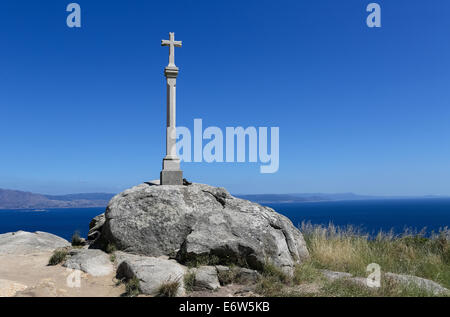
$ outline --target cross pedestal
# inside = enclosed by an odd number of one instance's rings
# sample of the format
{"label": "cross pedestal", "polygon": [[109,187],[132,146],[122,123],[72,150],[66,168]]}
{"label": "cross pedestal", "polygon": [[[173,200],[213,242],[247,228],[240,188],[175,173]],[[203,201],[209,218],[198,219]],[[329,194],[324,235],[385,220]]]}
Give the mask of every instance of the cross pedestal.
{"label": "cross pedestal", "polygon": [[175,59],[174,55],[175,47],[181,47],[183,42],[174,40],[174,33],[170,33],[170,40],[163,40],[161,46],[169,46],[169,63],[164,72],[167,83],[167,114],[166,137],[166,155],[163,161],[163,167],[160,176],[160,185],[183,185],[183,173],[180,168],[180,160],[177,155],[176,150],[176,79],[180,70],[175,64]]}

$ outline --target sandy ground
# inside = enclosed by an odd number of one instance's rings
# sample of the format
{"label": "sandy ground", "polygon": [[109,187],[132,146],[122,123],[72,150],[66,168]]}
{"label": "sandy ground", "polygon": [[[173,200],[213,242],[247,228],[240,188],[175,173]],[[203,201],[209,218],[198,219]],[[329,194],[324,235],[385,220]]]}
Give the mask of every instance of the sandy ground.
{"label": "sandy ground", "polygon": [[46,252],[37,254],[23,255],[0,255],[0,284],[3,290],[0,296],[39,297],[115,297],[119,296],[125,292],[124,285],[116,286],[114,277],[114,273],[103,277],[93,277],[80,271],[69,270],[59,265],[55,266],[47,266],[48,261],[53,252]]}

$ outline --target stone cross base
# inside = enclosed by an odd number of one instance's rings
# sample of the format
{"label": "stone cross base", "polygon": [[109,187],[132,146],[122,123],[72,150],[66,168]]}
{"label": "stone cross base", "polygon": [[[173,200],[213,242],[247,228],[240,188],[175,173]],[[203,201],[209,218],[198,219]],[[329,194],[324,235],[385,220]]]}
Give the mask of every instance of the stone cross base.
{"label": "stone cross base", "polygon": [[162,170],[160,174],[160,184],[163,185],[183,185],[183,172],[180,170]]}

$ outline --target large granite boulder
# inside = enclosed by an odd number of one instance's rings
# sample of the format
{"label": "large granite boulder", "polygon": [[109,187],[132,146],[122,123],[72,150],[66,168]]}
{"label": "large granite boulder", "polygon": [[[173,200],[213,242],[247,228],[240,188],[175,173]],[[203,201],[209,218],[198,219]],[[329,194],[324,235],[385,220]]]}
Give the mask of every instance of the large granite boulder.
{"label": "large granite boulder", "polygon": [[212,264],[235,264],[261,270],[266,262],[270,262],[289,274],[293,273],[293,266],[308,257],[308,252],[302,235],[289,219],[279,214],[270,208],[231,196],[225,189],[199,184],[194,184],[187,186],[163,186],[145,183],[120,193],[111,200],[106,210],[104,225],[96,230],[102,232],[92,247],[105,248],[109,245],[126,252],[155,257],[164,256],[175,257],[180,263],[197,262]]}
{"label": "large granite boulder", "polygon": [[9,254],[15,254],[20,255],[53,251],[58,248],[70,246],[70,243],[66,240],[50,233],[38,232],[33,233],[22,231],[0,234],[0,255]]}

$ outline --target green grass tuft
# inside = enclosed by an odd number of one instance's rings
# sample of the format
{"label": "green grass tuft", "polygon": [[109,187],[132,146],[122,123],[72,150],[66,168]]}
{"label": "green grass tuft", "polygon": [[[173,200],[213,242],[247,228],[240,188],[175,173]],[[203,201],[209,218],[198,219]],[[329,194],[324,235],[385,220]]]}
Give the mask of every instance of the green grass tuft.
{"label": "green grass tuft", "polygon": [[262,276],[256,287],[256,292],[262,295],[270,297],[287,296],[287,289],[290,285],[292,283],[292,279],[277,267],[268,261],[266,261],[262,271]]}
{"label": "green grass tuft", "polygon": [[218,278],[220,282],[222,285],[226,285],[231,284],[235,282],[240,282],[238,279],[238,271],[236,267],[237,266],[232,265],[228,267],[229,269],[227,270],[218,272]]}
{"label": "green grass tuft", "polygon": [[83,246],[84,244],[80,235],[80,232],[76,230],[72,236],[72,246],[77,247]]}
{"label": "green grass tuft", "polygon": [[301,264],[302,265],[297,265],[295,268],[293,280],[295,284],[309,283],[320,282],[324,280],[324,277],[320,270],[316,268],[312,262],[308,261]]}
{"label": "green grass tuft", "polygon": [[193,291],[195,283],[195,272],[192,271],[187,273],[184,276],[184,285],[187,292],[189,292]]}
{"label": "green grass tuft", "polygon": [[139,295],[140,293],[140,281],[137,277],[133,277],[133,278],[126,281],[125,284],[126,289],[125,294],[128,297],[135,297]]}
{"label": "green grass tuft", "polygon": [[55,250],[49,260],[48,265],[50,266],[54,266],[64,262],[68,254],[68,251],[64,249],[57,249],[59,250]]}
{"label": "green grass tuft", "polygon": [[277,267],[273,264],[269,262],[266,262],[263,268],[263,269],[262,273],[264,277],[272,277],[281,282],[286,284],[290,282],[290,278],[279,268]]}
{"label": "green grass tuft", "polygon": [[114,253],[116,250],[117,252],[117,246],[116,248],[115,244],[111,243],[107,243],[109,244],[106,247],[105,252],[109,254]]}

